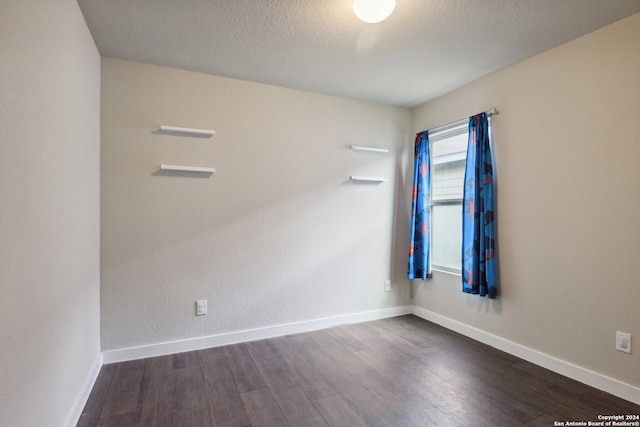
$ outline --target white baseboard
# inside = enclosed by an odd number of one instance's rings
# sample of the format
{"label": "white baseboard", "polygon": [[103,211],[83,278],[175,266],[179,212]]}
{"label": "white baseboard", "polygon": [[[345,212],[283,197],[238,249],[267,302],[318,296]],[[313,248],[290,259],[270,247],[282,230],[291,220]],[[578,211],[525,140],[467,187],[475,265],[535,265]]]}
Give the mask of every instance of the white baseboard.
{"label": "white baseboard", "polygon": [[357,323],[409,314],[413,311],[410,305],[363,312],[313,320],[240,331],[162,343],[104,351],[103,355],[104,363],[111,363],[177,353],[251,341],[311,331],[349,323]]}
{"label": "white baseboard", "polygon": [[552,371],[634,403],[640,404],[640,388],[603,375],[579,366],[540,352],[449,318],[440,315],[417,306],[412,306],[412,314],[488,345]]}
{"label": "white baseboard", "polygon": [[86,379],[80,389],[80,393],[77,397],[70,411],[64,424],[64,426],[73,427],[77,425],[83,410],[99,374],[103,363],[103,357],[102,353],[99,353],[92,366]]}

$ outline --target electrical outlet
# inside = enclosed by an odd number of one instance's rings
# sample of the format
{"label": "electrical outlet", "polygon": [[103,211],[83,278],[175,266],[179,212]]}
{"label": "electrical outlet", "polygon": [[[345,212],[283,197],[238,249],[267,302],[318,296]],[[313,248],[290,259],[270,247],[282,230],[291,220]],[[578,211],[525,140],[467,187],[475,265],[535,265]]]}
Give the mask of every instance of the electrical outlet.
{"label": "electrical outlet", "polygon": [[206,315],[207,313],[207,300],[200,300],[196,301],[196,316]]}
{"label": "electrical outlet", "polygon": [[616,333],[616,350],[628,353],[631,353],[631,334],[618,331]]}
{"label": "electrical outlet", "polygon": [[385,280],[385,292],[390,292],[391,290],[391,280]]}

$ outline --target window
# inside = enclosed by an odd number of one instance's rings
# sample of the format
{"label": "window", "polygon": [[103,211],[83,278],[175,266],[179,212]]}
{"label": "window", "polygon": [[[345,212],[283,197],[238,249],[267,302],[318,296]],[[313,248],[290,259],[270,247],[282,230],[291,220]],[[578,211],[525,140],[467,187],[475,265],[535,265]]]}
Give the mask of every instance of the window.
{"label": "window", "polygon": [[462,211],[462,205],[466,156],[468,140],[468,121],[464,120],[430,133],[430,144],[432,181],[431,198],[431,262],[433,269],[446,271],[461,274]]}

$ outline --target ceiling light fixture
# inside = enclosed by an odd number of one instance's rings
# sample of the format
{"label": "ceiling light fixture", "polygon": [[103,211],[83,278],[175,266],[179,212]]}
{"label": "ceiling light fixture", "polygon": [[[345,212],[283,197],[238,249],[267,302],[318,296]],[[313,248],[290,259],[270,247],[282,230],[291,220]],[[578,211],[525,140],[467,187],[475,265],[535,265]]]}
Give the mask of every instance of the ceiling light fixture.
{"label": "ceiling light fixture", "polygon": [[396,0],[354,0],[353,5],[353,9],[356,16],[361,20],[367,23],[378,23],[388,18],[394,11],[396,4]]}

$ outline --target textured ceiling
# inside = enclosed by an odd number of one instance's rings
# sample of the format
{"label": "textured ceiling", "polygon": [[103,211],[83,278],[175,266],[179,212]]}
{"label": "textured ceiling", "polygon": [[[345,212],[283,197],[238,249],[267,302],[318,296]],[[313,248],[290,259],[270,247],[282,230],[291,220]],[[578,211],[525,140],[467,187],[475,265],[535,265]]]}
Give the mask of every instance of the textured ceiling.
{"label": "textured ceiling", "polygon": [[395,12],[388,20],[378,24],[364,24],[353,15],[350,0],[77,0],[102,55],[321,93],[399,106],[413,106],[444,94],[476,79],[640,11],[640,0],[398,0]]}

